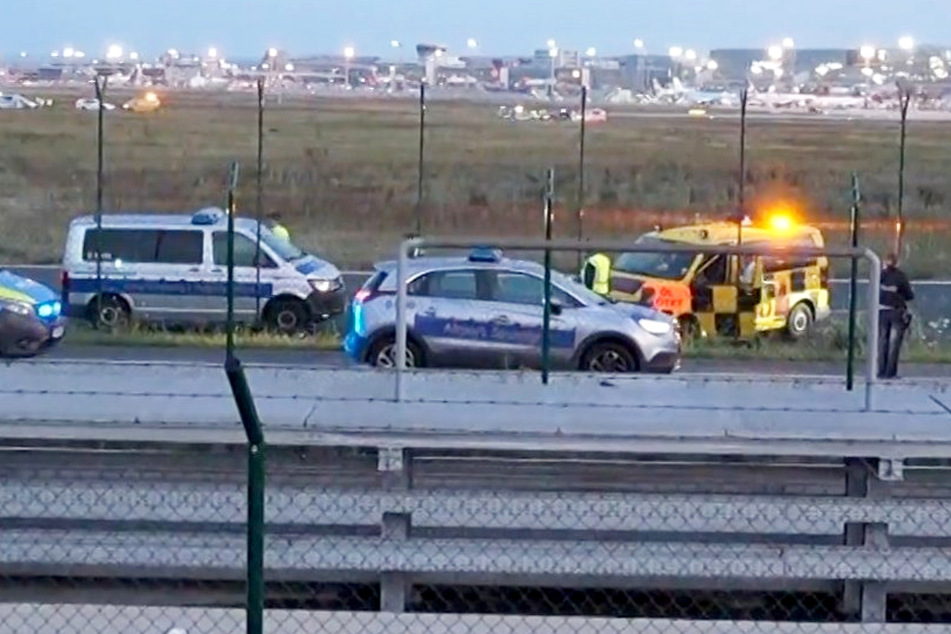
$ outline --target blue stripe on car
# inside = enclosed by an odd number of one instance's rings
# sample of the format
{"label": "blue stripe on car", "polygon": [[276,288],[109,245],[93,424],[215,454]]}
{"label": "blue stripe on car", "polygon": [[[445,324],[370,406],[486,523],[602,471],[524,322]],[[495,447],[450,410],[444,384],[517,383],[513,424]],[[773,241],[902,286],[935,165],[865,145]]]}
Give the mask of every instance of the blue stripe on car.
{"label": "blue stripe on car", "polygon": [[[102,283],[102,292],[121,294],[121,293],[155,295],[174,295],[227,296],[228,282],[214,281],[198,281],[161,279],[157,280],[124,280],[103,278]],[[234,297],[270,297],[273,293],[273,284],[263,283],[259,284],[251,283],[234,282]],[[95,278],[72,278],[69,282],[69,293],[99,293],[99,284]]]}
{"label": "blue stripe on car", "polygon": [[[417,315],[414,322],[414,330],[421,336],[434,336],[465,340],[533,346],[541,346],[543,328],[539,326],[502,325],[472,320],[457,320]],[[550,332],[550,345],[554,348],[573,348],[575,344],[576,331],[552,328]]]}

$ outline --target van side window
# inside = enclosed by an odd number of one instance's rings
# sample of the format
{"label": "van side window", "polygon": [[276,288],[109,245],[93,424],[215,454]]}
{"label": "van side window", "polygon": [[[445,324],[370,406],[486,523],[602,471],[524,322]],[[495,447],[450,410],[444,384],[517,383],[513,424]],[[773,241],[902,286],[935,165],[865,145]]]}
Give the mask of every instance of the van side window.
{"label": "van side window", "polygon": [[[256,242],[239,233],[234,234],[234,267],[255,267],[255,257],[258,251]],[[227,265],[227,253],[228,239],[227,232],[213,232],[213,247],[214,265],[223,267]],[[273,260],[261,248],[260,255],[260,264],[262,268],[278,268]]]}
{"label": "van side window", "polygon": [[160,232],[158,241],[155,261],[160,263],[177,264],[201,264],[203,260],[204,233],[200,231],[190,230],[170,230]]}
{"label": "van side window", "polygon": [[97,246],[103,262],[109,262],[120,261],[134,263],[154,263],[156,260],[160,231],[155,229],[102,229],[90,228],[85,231],[83,246],[83,260],[90,262],[96,262]]}

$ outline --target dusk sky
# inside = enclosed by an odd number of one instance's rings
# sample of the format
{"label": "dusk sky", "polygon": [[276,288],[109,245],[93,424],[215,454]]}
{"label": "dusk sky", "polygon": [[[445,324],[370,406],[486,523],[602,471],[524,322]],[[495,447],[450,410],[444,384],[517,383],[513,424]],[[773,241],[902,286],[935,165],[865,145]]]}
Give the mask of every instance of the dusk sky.
{"label": "dusk sky", "polygon": [[397,38],[407,46],[402,55],[409,60],[416,42],[446,44],[453,53],[463,53],[469,38],[477,39],[480,53],[527,54],[551,38],[564,48],[581,49],[596,47],[600,55],[631,53],[635,37],[645,41],[650,52],[665,52],[672,44],[703,50],[719,47],[765,47],[790,35],[799,47],[839,47],[868,43],[893,47],[901,35],[912,35],[917,42],[951,45],[951,2],[942,0],[436,0],[34,0],[6,2],[0,13],[6,26],[0,39],[0,53],[30,52],[31,56],[44,56],[67,45],[101,57],[111,43],[152,57],[170,47],[196,53],[214,46],[226,57],[256,56],[272,45],[288,50],[291,54],[332,53],[352,44],[358,54],[391,55],[390,41]]}

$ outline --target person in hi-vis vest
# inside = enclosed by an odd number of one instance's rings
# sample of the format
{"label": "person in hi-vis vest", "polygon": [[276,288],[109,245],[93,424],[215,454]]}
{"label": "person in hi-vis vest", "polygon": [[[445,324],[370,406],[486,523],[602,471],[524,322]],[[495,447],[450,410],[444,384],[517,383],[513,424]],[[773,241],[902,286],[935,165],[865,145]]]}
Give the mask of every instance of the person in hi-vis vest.
{"label": "person in hi-vis vest", "polygon": [[582,273],[582,279],[585,286],[602,295],[607,295],[610,290],[610,280],[611,260],[606,254],[599,253],[591,256],[586,260]]}
{"label": "person in hi-vis vest", "polygon": [[266,224],[273,234],[286,241],[290,241],[290,236],[289,232],[280,222],[280,215],[275,212],[268,216]]}

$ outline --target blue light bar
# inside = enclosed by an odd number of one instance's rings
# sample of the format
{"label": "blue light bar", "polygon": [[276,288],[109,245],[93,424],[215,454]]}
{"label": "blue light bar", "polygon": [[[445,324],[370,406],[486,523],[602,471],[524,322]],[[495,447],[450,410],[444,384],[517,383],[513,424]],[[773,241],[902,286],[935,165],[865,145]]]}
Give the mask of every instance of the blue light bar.
{"label": "blue light bar", "polygon": [[192,225],[213,225],[217,224],[223,220],[225,216],[224,211],[218,208],[210,207],[197,211],[192,217]]}
{"label": "blue light bar", "polygon": [[471,250],[468,259],[472,262],[482,262],[495,263],[500,262],[503,258],[503,253],[501,249],[485,246],[487,247],[476,247]]}

